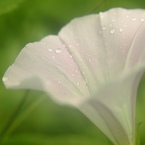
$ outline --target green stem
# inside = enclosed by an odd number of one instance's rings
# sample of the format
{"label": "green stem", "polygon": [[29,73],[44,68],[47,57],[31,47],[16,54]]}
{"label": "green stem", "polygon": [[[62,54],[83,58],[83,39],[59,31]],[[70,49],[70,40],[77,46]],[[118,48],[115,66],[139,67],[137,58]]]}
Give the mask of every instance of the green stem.
{"label": "green stem", "polygon": [[29,93],[29,90],[27,90],[21,100],[19,104],[18,105],[18,106],[8,121],[7,124],[3,130],[0,135],[0,143],[2,141],[5,135],[5,134],[12,124],[19,113],[24,104],[25,103]]}
{"label": "green stem", "polygon": [[[8,126],[4,129],[6,131],[3,131],[0,141],[0,144],[4,143],[9,136],[20,124],[36,107],[46,98],[44,97],[40,96],[42,97],[40,97],[36,100],[34,102],[31,106],[31,103],[23,112],[23,114],[22,112],[19,116],[15,115],[12,115],[16,117],[15,118],[11,117],[13,118],[11,122],[12,123],[7,123],[10,125],[6,125]],[[18,109],[22,108],[22,106],[20,107],[19,108],[20,104],[18,107]],[[14,111],[17,112],[13,114],[16,114],[20,111]],[[25,103],[19,103],[22,105]],[[27,100],[24,100],[22,101],[21,102],[25,101],[24,102]],[[28,97],[28,93],[26,93],[27,95]],[[24,96],[26,96],[25,94]]]}

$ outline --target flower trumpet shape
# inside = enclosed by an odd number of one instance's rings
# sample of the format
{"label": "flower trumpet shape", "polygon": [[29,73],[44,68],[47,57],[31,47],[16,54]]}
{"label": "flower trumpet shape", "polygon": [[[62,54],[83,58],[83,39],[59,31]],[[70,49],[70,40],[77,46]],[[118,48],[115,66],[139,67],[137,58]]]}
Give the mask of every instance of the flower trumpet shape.
{"label": "flower trumpet shape", "polygon": [[22,50],[12,65],[7,70],[3,78],[3,82],[7,88],[26,89],[33,89],[45,91],[55,100],[60,103],[72,105],[76,107],[88,117],[115,145],[135,145],[135,112],[137,88],[145,69],[145,22],[145,10],[139,9],[129,10],[121,8],[114,8],[105,12],[97,14],[93,14],[75,19],[61,29],[58,35],[50,35],[38,42],[30,43]]}

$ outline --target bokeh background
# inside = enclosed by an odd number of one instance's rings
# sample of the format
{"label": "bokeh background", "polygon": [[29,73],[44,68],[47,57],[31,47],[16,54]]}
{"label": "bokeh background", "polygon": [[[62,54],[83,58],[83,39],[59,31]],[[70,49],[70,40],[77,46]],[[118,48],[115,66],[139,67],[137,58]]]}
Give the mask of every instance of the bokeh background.
{"label": "bokeh background", "polygon": [[[5,145],[111,145],[107,138],[81,113],[74,108],[59,105],[52,101],[45,93],[37,91],[30,91],[22,107],[18,107],[22,99],[26,92],[26,90],[6,90],[1,80],[0,81],[0,144]],[[29,42],[37,41],[50,34],[57,34],[60,29],[73,18],[85,15],[89,13],[96,13],[107,10],[113,7],[138,8],[145,8],[145,0],[105,0],[107,1],[100,0],[0,0],[0,79],[6,70],[12,63],[22,48]],[[137,116],[136,123],[142,124],[138,128],[140,135],[141,145],[145,145],[145,113],[144,115],[145,107],[145,77],[143,77],[139,87],[137,101]]]}

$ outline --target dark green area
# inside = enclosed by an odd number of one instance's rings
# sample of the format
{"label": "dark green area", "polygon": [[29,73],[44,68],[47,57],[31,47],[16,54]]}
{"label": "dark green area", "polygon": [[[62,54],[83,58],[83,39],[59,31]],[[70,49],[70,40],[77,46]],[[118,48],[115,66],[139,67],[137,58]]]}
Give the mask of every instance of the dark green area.
{"label": "dark green area", "polygon": [[[7,68],[11,65],[18,54],[25,44],[35,41],[39,40],[45,36],[49,34],[57,34],[61,27],[68,23],[71,19],[88,14],[91,10],[95,10],[91,13],[96,13],[100,11],[104,11],[114,7],[137,8],[145,8],[145,0],[108,0],[102,3],[102,0],[0,0],[0,77],[1,79]],[[11,127],[10,132],[7,133],[8,137],[5,140],[4,145],[106,145],[110,144],[104,135],[82,114],[76,109],[65,106],[61,106],[56,104],[45,94],[41,92],[35,91],[31,91],[28,98],[26,102],[19,112],[19,116],[15,120],[14,125]],[[0,81],[0,132],[3,130],[11,116],[14,111],[17,107],[24,94],[25,90],[6,90],[3,85],[2,81]],[[141,145],[145,145],[145,118],[144,114],[145,98],[145,78],[143,78],[140,85],[138,93],[137,108],[137,122],[143,122],[139,128],[141,140]]]}

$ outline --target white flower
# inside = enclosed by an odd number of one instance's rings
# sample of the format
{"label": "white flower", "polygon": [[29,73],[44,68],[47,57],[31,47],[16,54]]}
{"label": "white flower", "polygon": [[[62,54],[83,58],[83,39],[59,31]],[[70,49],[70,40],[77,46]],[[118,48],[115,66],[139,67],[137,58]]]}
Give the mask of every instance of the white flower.
{"label": "white flower", "polygon": [[103,13],[94,14],[74,19],[61,30],[57,36],[53,35],[50,35],[38,42],[28,44],[20,53],[16,59],[13,65],[8,68],[3,78],[4,83],[7,88],[32,89],[41,90],[47,92],[54,99],[60,103],[63,103],[75,106],[80,110],[116,145],[135,145],[135,117],[136,95],[139,82],[142,75],[145,69],[145,22],[144,24],[145,16],[145,10],[140,9],[128,10],[121,8],[115,8]]}

